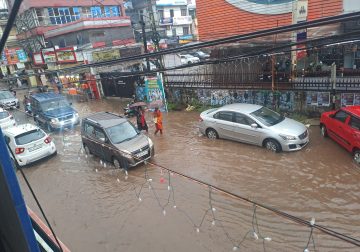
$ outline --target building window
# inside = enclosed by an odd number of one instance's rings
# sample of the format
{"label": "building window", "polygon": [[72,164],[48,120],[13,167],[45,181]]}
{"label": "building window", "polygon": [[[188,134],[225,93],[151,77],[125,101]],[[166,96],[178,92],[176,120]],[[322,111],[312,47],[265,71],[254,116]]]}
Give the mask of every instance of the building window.
{"label": "building window", "polygon": [[185,9],[181,9],[181,16],[187,16],[187,10]]}
{"label": "building window", "polygon": [[172,9],[170,9],[170,17],[174,17],[174,10]]}
{"label": "building window", "polygon": [[164,18],[164,10],[158,10],[159,18],[162,19]]}
{"label": "building window", "polygon": [[189,27],[183,27],[183,35],[188,35],[189,33]]}
{"label": "building window", "polygon": [[48,11],[51,25],[52,24],[65,24],[80,19],[80,14],[79,7],[72,7],[70,8],[64,7],[62,8],[48,8]]}

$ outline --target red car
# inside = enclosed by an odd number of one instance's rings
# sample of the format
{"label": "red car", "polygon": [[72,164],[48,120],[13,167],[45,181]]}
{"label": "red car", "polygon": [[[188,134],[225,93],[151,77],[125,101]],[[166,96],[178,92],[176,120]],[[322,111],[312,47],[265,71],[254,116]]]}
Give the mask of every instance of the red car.
{"label": "red car", "polygon": [[324,112],[321,116],[320,123],[321,133],[323,137],[329,136],[330,137],[346,149],[353,154],[354,160],[357,164],[360,164],[360,106],[348,106],[335,111]]}

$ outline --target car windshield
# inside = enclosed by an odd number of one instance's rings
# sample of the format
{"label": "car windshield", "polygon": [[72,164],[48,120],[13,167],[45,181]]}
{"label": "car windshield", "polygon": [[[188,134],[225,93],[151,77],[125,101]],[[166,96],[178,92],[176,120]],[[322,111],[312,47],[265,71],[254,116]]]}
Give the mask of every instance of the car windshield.
{"label": "car windshield", "polygon": [[130,140],[136,137],[139,133],[139,132],[130,122],[126,121],[118,125],[105,129],[110,139],[114,144],[118,144],[125,141]]}
{"label": "car windshield", "polygon": [[277,124],[285,119],[283,116],[265,107],[263,107],[249,114],[251,115],[261,122],[267,126],[272,126]]}
{"label": "car windshield", "polygon": [[14,98],[13,94],[8,91],[3,91],[5,92],[0,92],[0,99],[7,99]]}
{"label": "car windshield", "polygon": [[30,143],[34,141],[36,141],[44,137],[45,135],[45,133],[40,129],[35,129],[21,134],[15,137],[15,141],[17,145],[24,145]]}
{"label": "car windshield", "polygon": [[61,108],[70,106],[68,102],[64,99],[59,99],[57,100],[53,100],[42,103],[41,104],[42,109],[44,112],[53,110]]}
{"label": "car windshield", "polygon": [[4,112],[0,112],[0,119],[3,119],[8,117],[9,115],[10,114],[6,111],[2,111]]}

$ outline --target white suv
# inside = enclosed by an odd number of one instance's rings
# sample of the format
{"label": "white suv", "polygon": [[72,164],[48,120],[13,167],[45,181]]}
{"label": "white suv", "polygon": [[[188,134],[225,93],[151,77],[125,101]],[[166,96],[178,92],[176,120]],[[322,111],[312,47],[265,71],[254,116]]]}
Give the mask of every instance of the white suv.
{"label": "white suv", "polygon": [[18,167],[21,167],[39,160],[52,155],[56,155],[57,151],[54,143],[50,137],[43,130],[36,126],[31,124],[24,124],[9,128],[4,130],[4,135],[6,142],[11,150],[12,154],[15,159],[15,162]]}
{"label": "white suv", "polygon": [[16,125],[16,123],[12,115],[7,111],[1,108],[0,109],[0,128],[3,130],[9,127],[11,127]]}
{"label": "white suv", "polygon": [[181,63],[184,64],[188,64],[200,62],[200,59],[197,57],[195,57],[189,54],[185,54],[183,55],[179,55],[181,60]]}

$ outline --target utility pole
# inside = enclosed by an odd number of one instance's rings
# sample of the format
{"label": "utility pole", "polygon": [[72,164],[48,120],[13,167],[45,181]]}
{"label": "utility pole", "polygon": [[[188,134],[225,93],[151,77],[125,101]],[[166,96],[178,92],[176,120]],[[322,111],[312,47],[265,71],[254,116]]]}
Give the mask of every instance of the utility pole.
{"label": "utility pole", "polygon": [[331,77],[332,93],[331,91],[332,95],[332,110],[335,110],[336,104],[335,105],[336,101],[336,65],[334,61],[333,64],[331,66]]}
{"label": "utility pole", "polygon": [[[144,47],[145,54],[147,54],[148,53],[147,42],[145,27],[145,23],[144,20],[143,15],[140,15],[140,22],[142,30],[142,34]],[[147,70],[149,73],[150,69],[150,64],[149,59],[150,58],[146,57],[146,62]]]}

